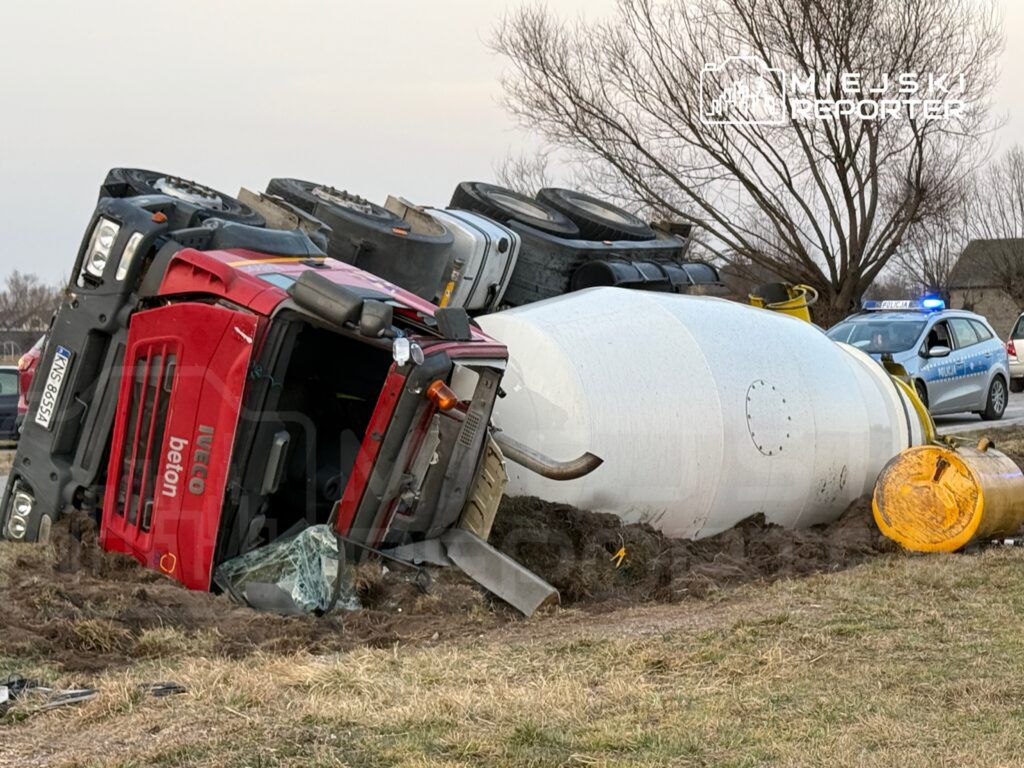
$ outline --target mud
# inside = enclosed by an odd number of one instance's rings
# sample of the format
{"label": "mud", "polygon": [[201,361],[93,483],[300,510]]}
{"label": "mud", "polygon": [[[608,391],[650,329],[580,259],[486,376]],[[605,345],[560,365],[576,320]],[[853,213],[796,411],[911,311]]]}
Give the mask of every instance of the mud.
{"label": "mud", "polygon": [[[522,621],[516,613],[453,569],[434,569],[428,594],[416,587],[411,570],[366,562],[355,570],[354,581],[364,608],[353,613],[323,617],[285,617],[258,613],[218,595],[189,591],[154,571],[142,568],[131,558],[101,551],[92,519],[67,518],[56,527],[51,546],[0,544],[0,601],[3,629],[0,633],[0,673],[7,673],[5,659],[33,659],[69,672],[89,672],[130,664],[134,659],[193,654],[239,657],[256,651],[325,653],[357,647],[440,642]],[[562,593],[563,605],[600,613],[627,603],[695,599],[740,584],[844,568],[892,548],[874,529],[866,501],[857,504],[833,525],[797,531],[784,530],[756,518],[715,537],[697,543],[670,539],[645,525],[623,525],[617,518],[526,498],[505,500],[491,541],[554,584]],[[612,556],[624,549],[620,562]]]}
{"label": "mud", "polygon": [[260,613],[233,603],[226,596],[189,591],[155,571],[143,568],[129,557],[100,550],[93,521],[86,519],[67,519],[55,527],[51,546],[0,544],[0,625],[0,676],[20,670],[6,668],[5,659],[29,658],[70,672],[89,672],[127,664],[139,658],[188,654],[199,648],[204,655],[239,657],[256,651],[324,653],[364,645],[380,647],[452,637],[473,627],[486,615],[489,624],[515,619],[510,610],[483,610],[488,599],[455,572],[436,573],[430,594],[422,594],[407,576],[370,564],[361,568],[356,582],[367,608],[354,613],[324,617],[286,617]]}
{"label": "mud", "polygon": [[588,604],[654,601],[669,602],[691,597],[699,598],[732,585],[844,569],[881,553],[896,551],[896,546],[880,534],[872,520],[869,499],[857,500],[836,522],[793,531],[769,524],[758,515],[721,534],[697,541],[670,539],[647,525],[624,525],[613,515],[584,512],[565,505],[547,503],[535,498],[506,499],[491,536],[492,543],[558,587],[564,604]]}

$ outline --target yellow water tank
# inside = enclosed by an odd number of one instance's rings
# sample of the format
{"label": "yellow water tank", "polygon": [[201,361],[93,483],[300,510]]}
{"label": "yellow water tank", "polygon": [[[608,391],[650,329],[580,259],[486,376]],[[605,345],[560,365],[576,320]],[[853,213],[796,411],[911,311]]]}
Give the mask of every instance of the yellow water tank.
{"label": "yellow water tank", "polygon": [[756,307],[763,308],[789,315],[811,323],[809,307],[813,305],[818,299],[817,291],[809,285],[792,285],[785,283],[770,283],[758,287],[748,296],[750,304]]}
{"label": "yellow water tank", "polygon": [[1024,522],[1024,474],[1014,461],[994,448],[989,439],[984,439],[975,447],[950,447],[939,445],[926,445],[907,449],[888,463],[879,475],[873,498],[873,514],[879,529],[888,537],[909,550],[922,552],[957,551],[973,541],[1017,534]]}

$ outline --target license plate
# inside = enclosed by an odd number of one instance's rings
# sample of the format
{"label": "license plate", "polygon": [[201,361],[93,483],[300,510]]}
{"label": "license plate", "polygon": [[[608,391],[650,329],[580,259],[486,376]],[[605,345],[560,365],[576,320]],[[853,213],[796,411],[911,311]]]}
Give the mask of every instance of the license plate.
{"label": "license plate", "polygon": [[35,418],[35,422],[45,429],[50,430],[53,416],[55,412],[62,384],[71,363],[72,354],[70,350],[58,345],[47,379],[44,385],[41,400]]}

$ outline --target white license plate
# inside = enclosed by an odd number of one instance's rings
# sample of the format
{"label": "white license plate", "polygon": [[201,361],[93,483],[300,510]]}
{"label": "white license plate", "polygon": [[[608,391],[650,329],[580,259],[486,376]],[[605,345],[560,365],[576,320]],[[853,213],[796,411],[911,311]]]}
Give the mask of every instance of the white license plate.
{"label": "white license plate", "polygon": [[61,346],[58,346],[46,381],[44,385],[41,400],[35,416],[35,422],[45,429],[49,430],[56,408],[62,384],[67,372],[70,367],[72,355],[71,351]]}

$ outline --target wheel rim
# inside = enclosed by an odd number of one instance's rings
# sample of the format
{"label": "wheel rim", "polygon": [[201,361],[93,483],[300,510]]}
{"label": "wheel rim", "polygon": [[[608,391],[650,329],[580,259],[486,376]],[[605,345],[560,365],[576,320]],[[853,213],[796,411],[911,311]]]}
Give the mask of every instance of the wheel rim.
{"label": "wheel rim", "polygon": [[636,217],[626,212],[607,207],[581,198],[574,197],[571,198],[573,205],[593,215],[614,223],[620,226],[642,226],[645,224]]}
{"label": "wheel rim", "polygon": [[153,187],[162,193],[175,198],[204,208],[216,210],[223,210],[224,202],[220,194],[209,188],[195,182],[175,177],[163,177],[154,182]]}
{"label": "wheel rim", "polygon": [[520,199],[496,190],[488,190],[487,194],[490,198],[504,207],[522,215],[529,216],[533,218],[549,221],[553,220],[548,211],[541,207],[528,201]]}
{"label": "wheel rim", "polygon": [[992,397],[992,406],[996,413],[1002,413],[1005,408],[1006,402],[1006,395],[1005,388],[1001,379],[997,379],[993,384]]}
{"label": "wheel rim", "polygon": [[364,199],[350,195],[330,187],[317,186],[313,188],[312,194],[325,201],[340,207],[348,209],[370,216],[377,216],[377,206]]}

